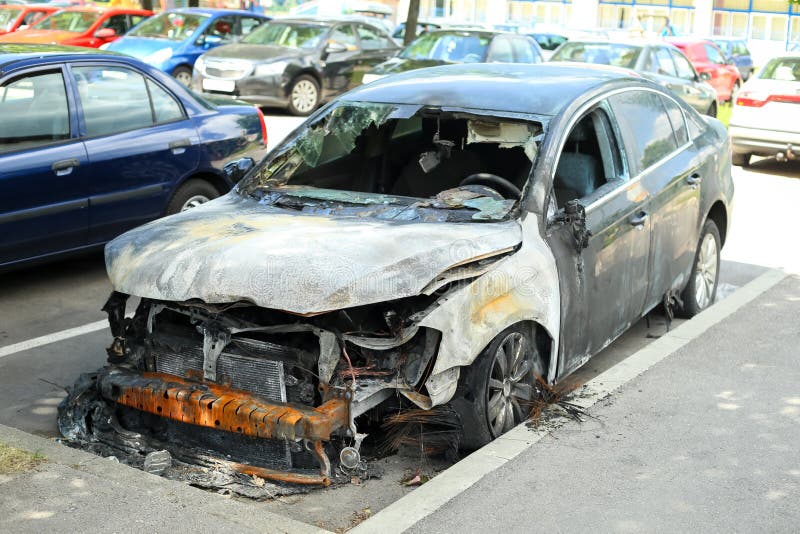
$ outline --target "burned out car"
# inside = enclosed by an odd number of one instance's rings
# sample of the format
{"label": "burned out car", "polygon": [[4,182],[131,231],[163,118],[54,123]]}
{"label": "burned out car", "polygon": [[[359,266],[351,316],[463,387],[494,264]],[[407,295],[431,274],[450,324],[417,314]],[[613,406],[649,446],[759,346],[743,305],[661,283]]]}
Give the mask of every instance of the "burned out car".
{"label": "burned out car", "polygon": [[[358,89],[320,109],[244,177],[232,193],[199,207],[132,230],[106,246],[107,270],[115,290],[106,306],[114,338],[106,368],[83,378],[60,407],[60,429],[71,440],[104,440],[135,448],[152,439],[192,461],[212,450],[240,471],[276,480],[325,484],[340,464],[352,465],[361,432],[390,412],[448,407],[459,417],[465,449],[483,445],[524,420],[541,384],[562,380],[658,304],[691,316],[713,303],[721,249],[728,226],[732,196],[728,137],[718,120],[703,117],[657,85],[620,69],[579,66],[486,64],[441,67],[395,76]],[[125,318],[126,302],[139,298],[133,315]]]}

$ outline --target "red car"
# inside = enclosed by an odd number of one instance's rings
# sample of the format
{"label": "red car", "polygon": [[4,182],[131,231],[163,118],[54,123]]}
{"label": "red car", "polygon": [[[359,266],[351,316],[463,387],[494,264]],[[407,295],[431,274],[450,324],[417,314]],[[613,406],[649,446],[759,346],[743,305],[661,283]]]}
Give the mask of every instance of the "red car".
{"label": "red car", "polygon": [[666,40],[681,50],[688,58],[699,74],[706,73],[710,76],[708,83],[716,90],[719,101],[726,101],[731,100],[733,93],[742,85],[742,78],[737,68],[731,59],[726,57],[716,44],[708,40],[685,38],[670,38]]}
{"label": "red car", "polygon": [[32,5],[0,5],[0,35],[13,32],[19,29],[24,29],[46,16],[59,10],[60,8],[51,6],[34,4]]}
{"label": "red car", "polygon": [[33,24],[30,28],[5,35],[0,37],[0,42],[11,43],[34,43],[71,45],[97,48],[120,37],[139,22],[152,15],[152,11],[136,9],[84,7],[75,7],[61,10]]}

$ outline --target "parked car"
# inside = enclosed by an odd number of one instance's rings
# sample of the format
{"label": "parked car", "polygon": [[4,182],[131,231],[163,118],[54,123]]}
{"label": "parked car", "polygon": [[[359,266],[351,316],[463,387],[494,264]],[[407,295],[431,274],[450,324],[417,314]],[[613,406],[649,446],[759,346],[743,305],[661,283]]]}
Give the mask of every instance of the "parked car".
{"label": "parked car", "polygon": [[541,49],[533,39],[527,36],[484,30],[460,30],[451,29],[432,31],[421,35],[400,52],[398,56],[378,65],[364,76],[364,83],[368,83],[389,75],[427,67],[456,63],[502,62],[517,63],[538,63],[544,61]]}
{"label": "parked car", "polygon": [[4,35],[18,30],[26,28],[40,19],[58,10],[58,8],[46,5],[36,4],[24,4],[22,5],[0,5],[0,35]]}
{"label": "parked car", "polygon": [[738,70],[741,76],[743,81],[747,81],[751,75],[754,68],[753,60],[745,39],[720,37],[713,37],[713,42],[720,48],[727,58],[731,58]]}
{"label": "parked car", "polygon": [[195,64],[194,89],[207,93],[237,98],[260,105],[284,107],[296,115],[308,115],[322,103],[361,84],[366,71],[397,53],[399,47],[383,29],[363,21],[363,17],[335,19],[283,19],[270,22],[258,28],[238,43],[217,48],[202,55]]}
{"label": "parked car", "polygon": [[98,246],[126,230],[160,216],[195,206],[228,191],[233,183],[222,168],[228,161],[245,157],[260,159],[265,151],[266,128],[261,112],[249,105],[215,105],[192,94],[171,77],[133,58],[88,49],[47,45],[0,45],[0,226],[0,267]]}
{"label": "parked car", "polygon": [[[194,445],[254,466],[227,464],[232,469],[295,482],[326,484],[344,446],[380,414],[446,407],[437,416],[456,411],[464,448],[480,447],[525,420],[542,380],[551,385],[565,378],[657,305],[673,309],[680,294],[684,314],[695,315],[714,301],[733,190],[727,133],[720,121],[703,117],[659,85],[625,71],[581,65],[468,64],[401,73],[351,91],[310,118],[223,198],[128,232],[106,246],[106,266],[114,292],[106,305],[115,339],[109,354],[120,354],[91,380],[82,379],[59,409],[59,429],[70,439],[119,442],[136,431],[137,449],[158,429],[168,437],[175,425],[190,423]],[[90,407],[119,423],[88,428],[82,422]],[[123,319],[128,298],[143,297],[132,320]],[[185,461],[189,448],[176,438],[165,445]],[[285,473],[317,465],[317,472]]]}
{"label": "parked car", "polygon": [[153,14],[151,11],[138,9],[87,7],[66,8],[34,23],[30,28],[0,37],[0,43],[47,44],[58,44],[96,48],[117,39],[138,23]]}
{"label": "parked car", "polygon": [[565,43],[555,51],[550,61],[582,62],[609,65],[631,69],[670,89],[698,112],[714,117],[717,113],[717,94],[707,82],[709,74],[698,74],[680,50],[668,44],[658,43],[646,43],[636,44],[631,42],[609,41],[573,41]]}
{"label": "parked car", "polygon": [[122,38],[108,45],[105,49],[134,56],[173,76],[186,87],[191,86],[193,66],[196,60],[202,53],[221,45],[236,42],[269,19],[268,17],[244,11],[191,8],[166,11],[148,19],[134,28]]}
{"label": "parked car", "polygon": [[746,83],[737,94],[732,111],[729,128],[733,147],[733,165],[748,166],[752,155],[773,156],[780,154],[779,159],[800,157],[800,83],[800,55],[792,54],[773,58]]}
{"label": "parked car", "polygon": [[[487,29],[484,25],[472,22],[456,21],[446,18],[437,18],[433,20],[418,20],[416,35],[419,36],[426,32],[441,29],[456,29],[483,30]],[[392,35],[397,42],[402,43],[405,37],[406,22],[401,22],[395,28]]]}
{"label": "parked car", "polygon": [[719,101],[724,102],[731,100],[736,91],[741,87],[742,81],[741,75],[731,59],[727,58],[723,52],[711,41],[704,39],[676,37],[665,39],[680,49],[690,61],[699,74],[708,73],[709,77],[708,82],[716,91]]}

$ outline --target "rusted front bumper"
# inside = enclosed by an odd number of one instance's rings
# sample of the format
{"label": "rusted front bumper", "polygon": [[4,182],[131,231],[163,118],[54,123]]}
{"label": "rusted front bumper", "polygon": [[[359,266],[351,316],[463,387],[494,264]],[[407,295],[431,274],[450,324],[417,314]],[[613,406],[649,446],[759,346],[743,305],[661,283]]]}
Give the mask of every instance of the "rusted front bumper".
{"label": "rusted front bumper", "polygon": [[235,390],[214,384],[191,382],[172,375],[160,373],[136,373],[117,369],[98,377],[98,385],[103,397],[126,406],[185,423],[258,437],[293,440],[302,438],[314,441],[329,441],[332,432],[348,425],[348,406],[346,399],[334,398],[315,408],[296,405],[268,402],[243,391]]}

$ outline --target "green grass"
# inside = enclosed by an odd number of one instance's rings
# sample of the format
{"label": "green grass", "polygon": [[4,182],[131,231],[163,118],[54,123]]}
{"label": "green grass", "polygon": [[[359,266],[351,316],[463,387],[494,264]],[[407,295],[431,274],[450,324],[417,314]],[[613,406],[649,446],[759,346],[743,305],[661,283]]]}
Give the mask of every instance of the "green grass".
{"label": "green grass", "polygon": [[728,127],[732,109],[732,106],[730,102],[720,105],[718,109],[717,118],[727,127]]}
{"label": "green grass", "polygon": [[0,442],[0,474],[7,474],[23,472],[32,470],[44,461],[45,457],[38,453],[32,453],[6,445],[5,443]]}

